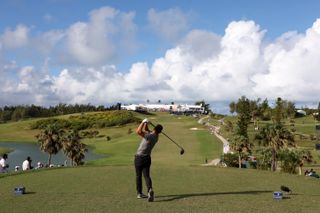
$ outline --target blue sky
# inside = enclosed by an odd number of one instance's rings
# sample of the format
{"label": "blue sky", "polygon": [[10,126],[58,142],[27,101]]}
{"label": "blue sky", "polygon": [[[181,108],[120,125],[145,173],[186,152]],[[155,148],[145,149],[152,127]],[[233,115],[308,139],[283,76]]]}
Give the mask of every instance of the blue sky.
{"label": "blue sky", "polygon": [[218,34],[223,34],[226,27],[231,21],[238,20],[253,20],[260,25],[262,29],[267,29],[266,38],[273,39],[285,32],[293,30],[302,32],[309,27],[311,23],[319,17],[320,1],[314,0],[270,0],[268,1],[254,0],[176,0],[150,1],[146,0],[110,0],[45,0],[41,1],[37,0],[3,0],[0,9],[0,29],[4,29],[8,27],[13,27],[22,23],[28,26],[34,26],[34,33],[46,31],[52,29],[61,29],[66,28],[73,23],[79,21],[87,21],[89,11],[105,6],[110,6],[125,12],[133,11],[136,13],[135,20],[138,26],[138,40],[147,48],[142,48],[134,54],[130,55],[130,59],[123,59],[116,64],[122,69],[128,69],[134,61],[145,60],[151,62],[157,57],[163,55],[167,48],[171,47],[172,43],[158,39],[146,29],[148,24],[146,17],[149,9],[154,8],[158,10],[166,10],[170,8],[178,8],[187,13],[191,13],[189,29],[203,29],[212,31]]}
{"label": "blue sky", "polygon": [[[233,100],[242,95],[252,97],[273,98],[279,96],[295,101],[313,101],[319,99],[316,87],[309,78],[300,78],[301,73],[314,74],[318,65],[315,59],[318,53],[310,44],[318,45],[318,24],[320,1],[276,0],[263,1],[253,0],[226,0],[222,1],[210,0],[171,1],[123,0],[106,1],[100,0],[2,0],[0,10],[0,74],[3,87],[0,91],[0,105],[9,104],[34,104],[48,105],[61,102],[102,103],[110,103],[118,101],[133,102],[162,98],[167,100],[192,101],[200,98],[212,101],[224,101]],[[285,85],[281,78],[291,76]],[[295,57],[300,57],[295,64],[291,64]],[[196,85],[195,80],[201,82]]]}

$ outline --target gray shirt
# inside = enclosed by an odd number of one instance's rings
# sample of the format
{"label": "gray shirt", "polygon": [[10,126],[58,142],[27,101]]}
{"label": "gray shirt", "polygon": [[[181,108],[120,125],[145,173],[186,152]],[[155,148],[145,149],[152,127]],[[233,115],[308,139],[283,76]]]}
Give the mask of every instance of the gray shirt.
{"label": "gray shirt", "polygon": [[142,156],[152,155],[151,154],[151,152],[155,144],[157,143],[158,139],[158,135],[154,133],[146,133],[140,144],[136,154]]}

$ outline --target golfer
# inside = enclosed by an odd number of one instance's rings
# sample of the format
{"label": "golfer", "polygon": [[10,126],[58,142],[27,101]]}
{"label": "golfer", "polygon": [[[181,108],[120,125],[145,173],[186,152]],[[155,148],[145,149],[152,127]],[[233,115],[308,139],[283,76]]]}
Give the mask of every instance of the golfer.
{"label": "golfer", "polygon": [[[148,201],[151,202],[154,200],[154,192],[152,188],[152,181],[150,175],[151,157],[151,153],[154,146],[157,143],[159,134],[160,134],[163,128],[160,124],[155,126],[152,132],[148,129],[148,123],[149,123],[148,119],[144,119],[139,126],[135,132],[143,138],[136,153],[134,162],[135,166],[136,174],[136,183],[137,197],[138,199],[143,198],[148,198]],[[142,192],[142,173],[146,183],[147,188],[148,196],[144,195]]]}

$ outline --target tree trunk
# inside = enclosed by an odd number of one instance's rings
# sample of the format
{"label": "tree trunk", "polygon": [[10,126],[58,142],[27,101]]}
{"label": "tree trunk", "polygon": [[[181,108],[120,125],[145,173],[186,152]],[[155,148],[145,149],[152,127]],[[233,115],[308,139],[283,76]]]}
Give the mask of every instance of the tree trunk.
{"label": "tree trunk", "polygon": [[239,151],[239,155],[238,157],[239,159],[238,158],[239,164],[239,168],[241,168],[241,153]]}
{"label": "tree trunk", "polygon": [[48,166],[50,166],[51,162],[51,160],[52,154],[49,154],[48,162]]}
{"label": "tree trunk", "polygon": [[276,171],[276,153],[275,149],[272,149],[272,162],[271,169],[272,171]]}
{"label": "tree trunk", "polygon": [[299,175],[302,175],[302,166],[299,166]]}

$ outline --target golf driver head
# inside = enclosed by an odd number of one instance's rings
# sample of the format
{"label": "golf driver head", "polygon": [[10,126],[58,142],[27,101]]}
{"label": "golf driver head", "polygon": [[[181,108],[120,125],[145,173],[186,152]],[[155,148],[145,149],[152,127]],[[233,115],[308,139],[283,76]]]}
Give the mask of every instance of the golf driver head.
{"label": "golf driver head", "polygon": [[183,155],[185,151],[183,150],[185,149],[181,149],[180,151],[180,155]]}

